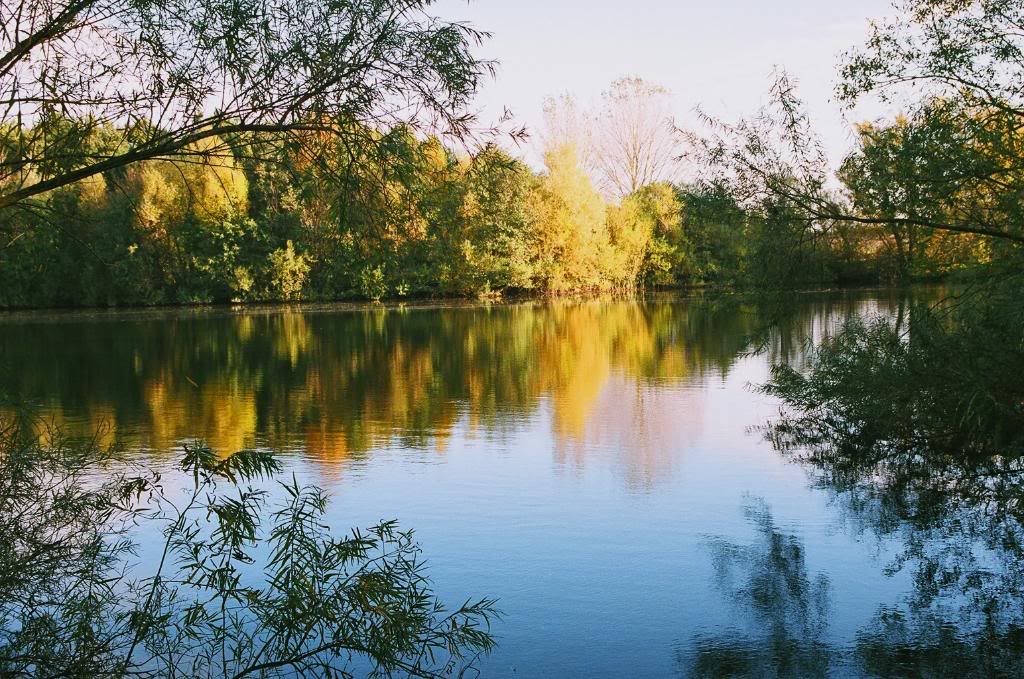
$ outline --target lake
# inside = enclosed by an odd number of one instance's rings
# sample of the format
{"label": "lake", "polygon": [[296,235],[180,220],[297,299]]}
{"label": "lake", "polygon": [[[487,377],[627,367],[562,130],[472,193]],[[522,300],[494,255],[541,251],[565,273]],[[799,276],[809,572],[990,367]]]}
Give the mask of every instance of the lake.
{"label": "lake", "polygon": [[505,618],[495,628],[500,647],[477,667],[484,677],[576,677],[902,674],[945,652],[969,659],[987,618],[972,594],[921,603],[921,580],[914,549],[961,550],[998,562],[993,545],[976,545],[955,531],[923,534],[881,512],[879,503],[841,488],[832,477],[780,453],[767,441],[763,426],[778,414],[779,405],[756,390],[775,362],[802,363],[808,346],[849,315],[897,315],[907,300],[887,290],[792,295],[792,309],[756,353],[748,349],[768,317],[761,306],[735,298],[656,296],[646,298],[447,306],[250,308],[74,313],[19,313],[0,317],[0,388],[77,435],[120,441],[141,458],[171,470],[182,443],[199,437],[220,452],[263,446],[281,451],[287,470],[331,493],[331,522],[340,530],[393,518],[416,531],[440,595],[452,604],[480,594],[497,597]]}

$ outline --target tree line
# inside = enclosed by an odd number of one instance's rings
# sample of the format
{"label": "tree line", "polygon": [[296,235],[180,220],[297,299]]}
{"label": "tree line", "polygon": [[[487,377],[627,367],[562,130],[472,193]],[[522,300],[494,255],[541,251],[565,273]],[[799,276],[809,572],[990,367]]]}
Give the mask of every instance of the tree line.
{"label": "tree line", "polygon": [[[141,160],[47,192],[33,208],[5,212],[6,241],[0,252],[0,305],[7,307],[205,303],[494,295],[503,293],[558,294],[704,284],[767,286],[894,281],[971,269],[990,261],[1001,252],[985,235],[943,232],[899,220],[810,230],[792,205],[745,204],[735,187],[719,182],[673,183],[654,173],[644,185],[618,172],[644,162],[562,133],[545,138],[544,170],[538,172],[492,143],[469,153],[404,125],[382,132],[366,129],[342,138],[324,134],[279,144],[261,133],[238,133],[209,138],[186,147],[187,158]],[[902,165],[919,166],[903,152],[918,133],[907,119],[889,126],[863,125],[859,145],[842,166],[843,187],[865,216],[892,202]],[[115,155],[124,131],[112,125],[96,127],[78,141],[94,155]],[[75,121],[51,120],[39,125],[71,126]],[[612,169],[603,183],[599,167]]]}

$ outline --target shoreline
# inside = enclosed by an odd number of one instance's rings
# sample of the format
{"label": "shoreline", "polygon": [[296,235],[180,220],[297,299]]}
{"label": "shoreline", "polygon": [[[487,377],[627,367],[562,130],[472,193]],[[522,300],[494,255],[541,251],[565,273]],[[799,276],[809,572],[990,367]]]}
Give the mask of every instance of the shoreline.
{"label": "shoreline", "polygon": [[[543,305],[561,302],[581,302],[617,300],[697,299],[706,296],[719,296],[724,298],[749,297],[765,294],[764,290],[714,285],[701,285],[600,292],[584,292],[569,294],[518,294],[506,296],[468,297],[421,297],[408,299],[392,298],[376,302],[359,300],[172,304],[145,306],[69,307],[26,307],[0,310],[0,323],[25,321],[40,322],[73,319],[166,319],[178,317],[214,317],[234,315],[271,315],[288,312],[308,313],[472,309],[533,304]],[[785,289],[780,292],[801,295],[880,291],[894,292],[920,286],[930,286],[961,282],[946,280],[921,280],[903,284],[866,284],[806,286]]]}

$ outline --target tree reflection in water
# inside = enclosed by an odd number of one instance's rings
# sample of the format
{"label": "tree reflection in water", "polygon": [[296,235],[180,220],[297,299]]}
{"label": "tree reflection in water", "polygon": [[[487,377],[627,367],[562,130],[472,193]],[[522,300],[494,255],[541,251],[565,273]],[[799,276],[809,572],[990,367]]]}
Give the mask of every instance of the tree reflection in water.
{"label": "tree reflection in water", "polygon": [[[127,446],[162,454],[199,435],[217,450],[230,451],[261,445],[298,452],[333,466],[396,442],[403,447],[441,450],[462,416],[470,429],[499,438],[536,412],[544,400],[552,402],[552,431],[567,458],[577,454],[580,440],[595,437],[595,412],[601,414],[602,396],[641,398],[653,387],[728,375],[748,348],[748,339],[767,323],[764,305],[736,297],[682,299],[670,296],[645,300],[615,299],[423,309],[410,308],[193,310],[112,314],[14,315],[0,319],[0,391],[19,396],[70,433],[90,436],[102,428]],[[806,342],[831,324],[856,313],[890,309],[893,301],[844,295],[804,295],[786,322],[777,325],[767,345],[770,362],[798,360]],[[650,408],[639,402],[633,410],[649,414]]]}
{"label": "tree reflection in water", "polygon": [[[1011,402],[1020,389],[1004,373],[1019,356],[1009,343],[996,351],[976,339],[988,333],[992,342],[1001,342],[1007,330],[998,305],[982,306],[975,316],[958,317],[959,325],[935,326],[919,312],[907,342],[876,353],[873,345],[851,345],[858,351],[840,355],[840,347],[831,345],[815,359],[810,386],[827,385],[841,397],[833,401],[814,399],[820,405],[788,411],[765,431],[776,450],[812,470],[817,484],[838,497],[850,516],[880,538],[897,539],[903,550],[890,569],[909,570],[914,582],[914,593],[902,609],[896,606],[881,612],[875,628],[864,634],[859,647],[867,666],[880,673],[889,663],[906,664],[915,674],[927,671],[982,676],[1024,676],[1020,655],[1024,647],[1024,506],[1024,455],[1019,436],[1019,414],[1000,416],[999,399]],[[883,403],[901,388],[908,396],[879,409],[858,394],[868,394]],[[1002,371],[977,367],[1002,356],[1008,357]],[[950,346],[973,346],[988,357],[974,357]],[[906,378],[916,374],[921,385],[917,396]],[[862,362],[870,360],[882,368],[864,372]],[[872,330],[885,339],[886,326],[878,325]],[[775,381],[771,390],[789,389],[785,383]],[[871,413],[898,413],[881,419]],[[788,403],[791,391],[779,391]],[[987,394],[987,398],[972,398],[974,392]],[[992,423],[988,431],[979,422]]]}
{"label": "tree reflection in water", "polygon": [[759,631],[753,634],[734,629],[716,636],[699,635],[678,653],[683,675],[702,677],[833,676],[927,677],[1024,677],[1024,535],[1019,518],[1019,495],[1009,491],[1008,474],[984,464],[969,466],[919,456],[899,461],[861,457],[853,447],[794,439],[795,422],[783,420],[768,430],[774,444],[814,470],[816,483],[833,495],[850,519],[880,539],[896,538],[902,550],[887,567],[890,573],[910,568],[914,591],[904,600],[882,606],[847,648],[828,637],[829,584],[826,576],[809,574],[800,538],[779,530],[764,502],[751,502],[744,510],[759,534],[756,542],[747,546],[714,539],[711,544],[719,589],[737,609],[738,616],[750,620]]}
{"label": "tree reflection in water", "polygon": [[780,532],[765,502],[750,502],[743,510],[759,534],[755,543],[748,545],[739,545],[720,539],[711,540],[711,549],[716,575],[716,587],[735,605],[736,619],[745,619],[760,631],[749,635],[738,629],[731,629],[717,636],[699,635],[693,640],[693,649],[680,652],[680,660],[689,675],[702,677],[757,676],[815,676],[824,674],[830,666],[832,651],[826,642],[829,614],[829,582],[824,575],[812,576],[808,573],[803,545],[797,537]]}
{"label": "tree reflection in water", "polygon": [[[443,449],[447,438],[468,433],[500,440],[547,407],[558,467],[581,469],[599,455],[613,456],[629,488],[645,492],[671,476],[678,465],[670,445],[698,432],[703,419],[702,391],[685,389],[730,374],[749,348],[748,340],[775,312],[739,299],[656,299],[512,305],[425,310],[372,308],[349,313],[325,309],[186,312],[63,318],[51,323],[34,317],[9,318],[0,331],[0,389],[34,402],[45,417],[76,435],[94,435],[101,425],[126,447],[172,458],[177,442],[200,434],[224,452],[259,444],[285,449],[340,474],[348,463],[396,443],[417,453]],[[1020,458],[1008,455],[922,454],[917,447],[865,447],[841,436],[841,425],[823,436],[819,423],[789,415],[765,433],[778,451],[811,470],[816,482],[863,532],[903,547],[888,568],[912,573],[913,595],[883,607],[855,637],[838,644],[828,621],[845,617],[831,605],[828,577],[809,571],[801,538],[780,528],[763,502],[745,508],[758,537],[748,546],[717,539],[711,543],[719,590],[754,627],[696,635],[678,655],[683,673],[699,676],[814,676],[818,675],[945,676],[1024,676],[1022,523]],[[803,366],[808,348],[850,315],[878,313],[901,318],[905,310],[900,296],[862,298],[846,295],[805,297],[763,337],[768,362]]]}
{"label": "tree reflection in water", "polygon": [[[183,441],[200,435],[216,450],[231,451],[262,445],[295,452],[332,467],[395,443],[405,448],[441,451],[463,417],[469,430],[500,439],[549,400],[552,408],[552,433],[567,457],[573,456],[578,440],[594,434],[591,423],[609,386],[637,400],[646,384],[681,383],[707,374],[727,374],[745,347],[745,338],[758,323],[756,309],[733,302],[664,300],[649,302],[613,299],[430,309],[395,308],[211,311],[58,317],[55,323],[22,316],[0,326],[0,391],[21,396],[69,433],[89,436],[102,427],[130,449],[144,448],[165,455]],[[656,460],[651,471],[635,480],[641,487],[659,472]]]}
{"label": "tree reflection in water", "polygon": [[[962,304],[947,300],[935,305],[919,304],[871,322],[847,323],[809,352],[803,365],[777,365],[763,391],[786,404],[781,417],[763,430],[776,451],[809,470],[816,486],[829,495],[861,533],[898,547],[897,556],[886,565],[888,572],[909,574],[913,589],[904,599],[883,605],[846,650],[822,643],[821,632],[803,612],[813,610],[821,594],[796,586],[763,599],[755,586],[726,591],[733,601],[763,622],[768,635],[743,639],[695,639],[690,672],[707,676],[787,676],[794,673],[881,676],[1024,676],[1024,442],[1021,413],[1020,282],[1015,280]],[[808,582],[796,537],[781,535],[755,511],[763,545],[732,550],[749,574],[750,582]],[[794,545],[787,551],[776,548],[777,543]]]}

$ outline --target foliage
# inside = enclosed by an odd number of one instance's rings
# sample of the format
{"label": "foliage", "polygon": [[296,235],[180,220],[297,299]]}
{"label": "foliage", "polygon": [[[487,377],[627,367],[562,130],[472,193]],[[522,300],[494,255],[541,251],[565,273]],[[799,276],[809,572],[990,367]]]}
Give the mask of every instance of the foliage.
{"label": "foliage", "polygon": [[[264,482],[280,469],[271,454],[248,450],[221,459],[202,445],[186,445],[180,472],[185,487],[173,492],[158,475],[127,467],[92,443],[74,442],[51,430],[42,444],[30,423],[5,421],[0,433],[4,463],[0,468],[0,543],[0,670],[6,676],[116,677],[139,676],[273,677],[296,672],[348,677],[355,670],[375,676],[401,672],[416,676],[441,676],[494,645],[487,626],[495,614],[492,601],[483,600],[446,612],[430,591],[416,544],[391,521],[344,537],[333,537],[323,522],[328,500],[318,488],[300,487],[295,479],[278,484],[282,503],[274,509]],[[132,537],[157,528],[165,537],[153,560],[155,571],[141,578],[131,560],[137,549]]]}
{"label": "foliage", "polygon": [[[196,0],[124,3],[112,0],[17,1],[4,4],[0,17],[5,28],[0,43],[0,86],[9,96],[0,126],[0,208],[26,207],[49,191],[145,160],[168,159],[183,167],[197,158],[223,157],[230,152],[224,144],[204,145],[208,140],[259,131],[273,144],[286,144],[298,137],[328,135],[352,141],[365,129],[351,122],[414,126],[427,124],[462,136],[473,119],[462,111],[492,64],[472,56],[471,49],[486,36],[464,24],[442,21],[429,12],[430,0],[332,2],[283,0],[246,0],[218,6]],[[113,125],[127,126],[110,134]]]}
{"label": "foliage", "polygon": [[[211,92],[218,77],[253,77],[253,89],[292,97],[266,78],[295,62],[301,87],[313,88],[281,125],[254,124],[279,104],[276,100],[246,116],[177,128],[179,108],[167,108],[169,121],[111,114],[169,99],[195,111],[200,93],[191,81],[178,94],[162,88],[188,72],[179,54],[142,69],[139,101],[82,98],[98,83],[78,83],[66,93],[74,104],[1,123],[12,206],[0,213],[0,307],[159,304],[436,296],[499,296],[506,293],[571,294],[667,285],[721,284],[760,289],[825,284],[896,282],[955,274],[967,277],[1016,262],[1024,242],[1019,92],[1009,83],[1020,68],[1019,8],[997,0],[907,2],[898,18],[877,24],[866,46],[847,55],[839,94],[847,104],[872,95],[894,98],[918,86],[902,117],[860,124],[855,147],[834,172],[788,75],[778,74],[768,107],[732,125],[704,116],[708,133],[684,135],[694,180],[674,187],[681,135],[670,118],[667,92],[636,77],[613,82],[595,111],[580,110],[569,96],[547,102],[544,171],[536,172],[495,145],[449,145],[470,122],[458,112],[489,65],[469,53],[480,33],[429,17],[426,3],[413,0],[389,8],[369,0],[337,7],[280,0],[281,13],[263,27],[252,23],[277,6],[239,6],[172,22],[187,48],[207,39],[220,46],[198,61],[220,70],[199,79]],[[107,19],[105,0],[47,7],[25,0],[26,11],[59,30],[42,41],[57,54],[74,52],[71,41]],[[145,23],[171,9],[142,6],[123,9],[124,28],[140,23],[143,54],[166,43],[169,34]],[[375,35],[387,45],[337,81],[326,72],[338,55],[315,52],[317,45],[361,54]],[[284,21],[306,29],[315,18],[339,32],[318,25],[283,63],[260,62],[283,49]],[[8,77],[27,92],[43,86],[40,73],[14,50]],[[421,111],[441,119],[443,136],[427,135],[425,122],[393,103],[411,88]],[[266,37],[249,62],[235,64],[237,35]],[[101,79],[127,77],[132,67],[119,65]],[[400,74],[383,88],[381,68]],[[247,91],[234,105],[256,108]],[[30,96],[14,108],[38,105]],[[161,138],[171,146],[152,151]]]}
{"label": "foliage", "polygon": [[1022,93],[1018,85],[1024,64],[1021,59],[1024,41],[1019,29],[1024,20],[1024,9],[1015,0],[906,0],[899,3],[893,16],[873,23],[871,34],[863,46],[848,53],[842,68],[842,80],[837,92],[845,101],[853,101],[869,92],[891,99],[901,96],[910,84],[927,95],[953,95],[966,98],[969,103],[1019,114]]}
{"label": "foliage", "polygon": [[681,206],[681,228],[690,244],[689,261],[685,263],[684,274],[697,280],[724,283],[737,283],[743,280],[748,259],[747,254],[748,244],[746,215],[724,186],[685,185],[679,189]]}
{"label": "foliage", "polygon": [[360,273],[360,292],[367,298],[373,301],[378,301],[388,292],[386,287],[383,268],[379,266],[371,268],[368,264]]}
{"label": "foliage", "polygon": [[937,99],[925,103],[910,117],[900,118],[891,124],[861,125],[861,147],[847,158],[839,174],[850,191],[853,208],[861,214],[883,220],[884,238],[877,237],[890,252],[898,275],[937,273],[985,263],[1012,250],[1006,242],[984,237],[984,233],[958,233],[951,229],[927,228],[928,224],[973,224],[995,233],[1006,229],[1004,225],[1019,223],[1022,206],[1016,191],[1011,188],[1019,179],[1014,169],[1021,154],[1021,138],[1014,121],[995,111],[965,111],[963,103]]}
{"label": "foliage", "polygon": [[[827,183],[822,166],[809,165],[802,180],[791,179],[793,158],[774,155],[760,145],[761,127],[746,128],[746,147],[705,147],[720,158],[729,151],[745,170],[718,164],[714,172],[688,185],[650,184],[612,203],[601,197],[573,144],[550,148],[545,173],[537,173],[493,145],[463,157],[434,138],[423,139],[400,127],[360,144],[341,143],[330,137],[280,148],[258,134],[231,138],[232,156],[181,164],[148,160],[49,193],[45,213],[18,213],[18,237],[0,250],[0,306],[102,305],[364,298],[442,295],[474,296],[518,292],[553,294],[701,283],[778,288],[812,283],[855,282],[977,271],[993,263],[1013,261],[1015,246],[982,237],[893,220],[899,214],[948,216],[960,209],[985,210],[1005,221],[1014,219],[1012,191],[997,193],[967,180],[918,190],[928,172],[949,172],[953,153],[935,159],[963,136],[946,126],[906,119],[891,126],[863,125],[858,149],[848,157],[841,172],[847,197],[822,187],[817,196],[833,208],[847,198],[859,221],[845,221],[810,208],[797,186]],[[958,155],[963,175],[1009,162],[972,146]],[[776,168],[770,174],[749,169],[754,150]]]}
{"label": "foliage", "polygon": [[45,214],[22,213],[19,237],[0,250],[0,306],[19,306],[186,303],[349,298],[379,299],[397,295],[491,295],[511,291],[554,294],[686,283],[698,278],[688,255],[688,240],[680,221],[683,196],[667,183],[643,187],[617,204],[606,202],[595,189],[571,147],[551,149],[547,173],[539,175],[494,145],[462,157],[433,137],[421,139],[403,127],[382,134],[363,131],[373,141],[350,145],[325,136],[311,150],[305,141],[281,148],[258,134],[204,142],[212,147],[227,142],[232,154],[211,160],[201,153],[188,165],[162,160],[142,161],[50,193]]}
{"label": "foliage", "polygon": [[671,94],[664,88],[635,76],[616,79],[602,95],[598,106],[584,109],[568,94],[546,100],[544,106],[545,127],[542,138],[545,149],[550,150],[568,146],[575,148],[580,163],[602,195],[611,200],[619,200],[649,185],[674,181],[679,170],[680,138],[671,109]]}
{"label": "foliage", "polygon": [[292,241],[288,240],[284,249],[275,250],[270,256],[270,264],[272,272],[272,279],[271,284],[276,297],[283,300],[296,300],[301,299],[303,286],[311,264],[306,256],[296,254]]}
{"label": "foliage", "polygon": [[662,183],[649,185],[627,196],[620,205],[610,211],[608,220],[611,239],[617,250],[619,261],[616,267],[628,281],[636,281],[653,285],[669,285],[686,282],[683,274],[688,265],[689,243],[681,225],[682,206],[676,191],[671,185]]}
{"label": "foliage", "polygon": [[568,145],[547,150],[545,157],[547,172],[532,199],[531,206],[536,224],[539,275],[545,289],[556,293],[598,289],[602,286],[609,262],[608,257],[610,246],[606,222],[606,206],[579,162],[576,147]]}
{"label": "foliage", "polygon": [[[706,116],[710,135],[689,134],[689,157],[701,171],[698,178],[686,191],[698,198],[699,212],[713,224],[742,225],[746,242],[742,251],[741,279],[755,286],[780,288],[859,277],[860,259],[870,257],[860,241],[865,226],[886,223],[884,218],[876,219],[853,212],[848,205],[848,197],[833,183],[826,156],[789,76],[780,73],[773,84],[771,103],[751,118],[730,125]],[[716,241],[721,238],[721,227],[708,229]]]}
{"label": "foliage", "polygon": [[[864,47],[847,54],[839,87],[840,98],[851,106],[868,95],[902,103],[910,112],[897,120],[861,125],[857,148],[848,156],[837,176],[832,173],[791,79],[783,73],[776,78],[771,106],[733,125],[707,117],[709,135],[690,134],[690,155],[702,169],[699,183],[706,192],[723,188],[748,216],[789,248],[806,253],[808,245],[831,261],[825,269],[816,264],[817,276],[838,277],[857,273],[865,260],[875,260],[880,275],[904,280],[914,275],[940,274],[1010,255],[1024,243],[1022,224],[1020,123],[1024,112],[1019,86],[1024,50],[1019,28],[1024,17],[1018,3],[1002,0],[914,0],[899,4],[897,17],[876,23]],[[754,254],[753,262],[768,261]]]}
{"label": "foliage", "polygon": [[463,276],[462,284],[477,293],[483,285],[498,291],[509,289],[529,290],[535,287],[535,245],[531,243],[534,226],[529,208],[529,196],[535,189],[537,181],[526,165],[494,147],[488,147],[472,158],[465,174],[465,191],[460,211],[460,216],[468,248],[467,263],[469,271]]}

